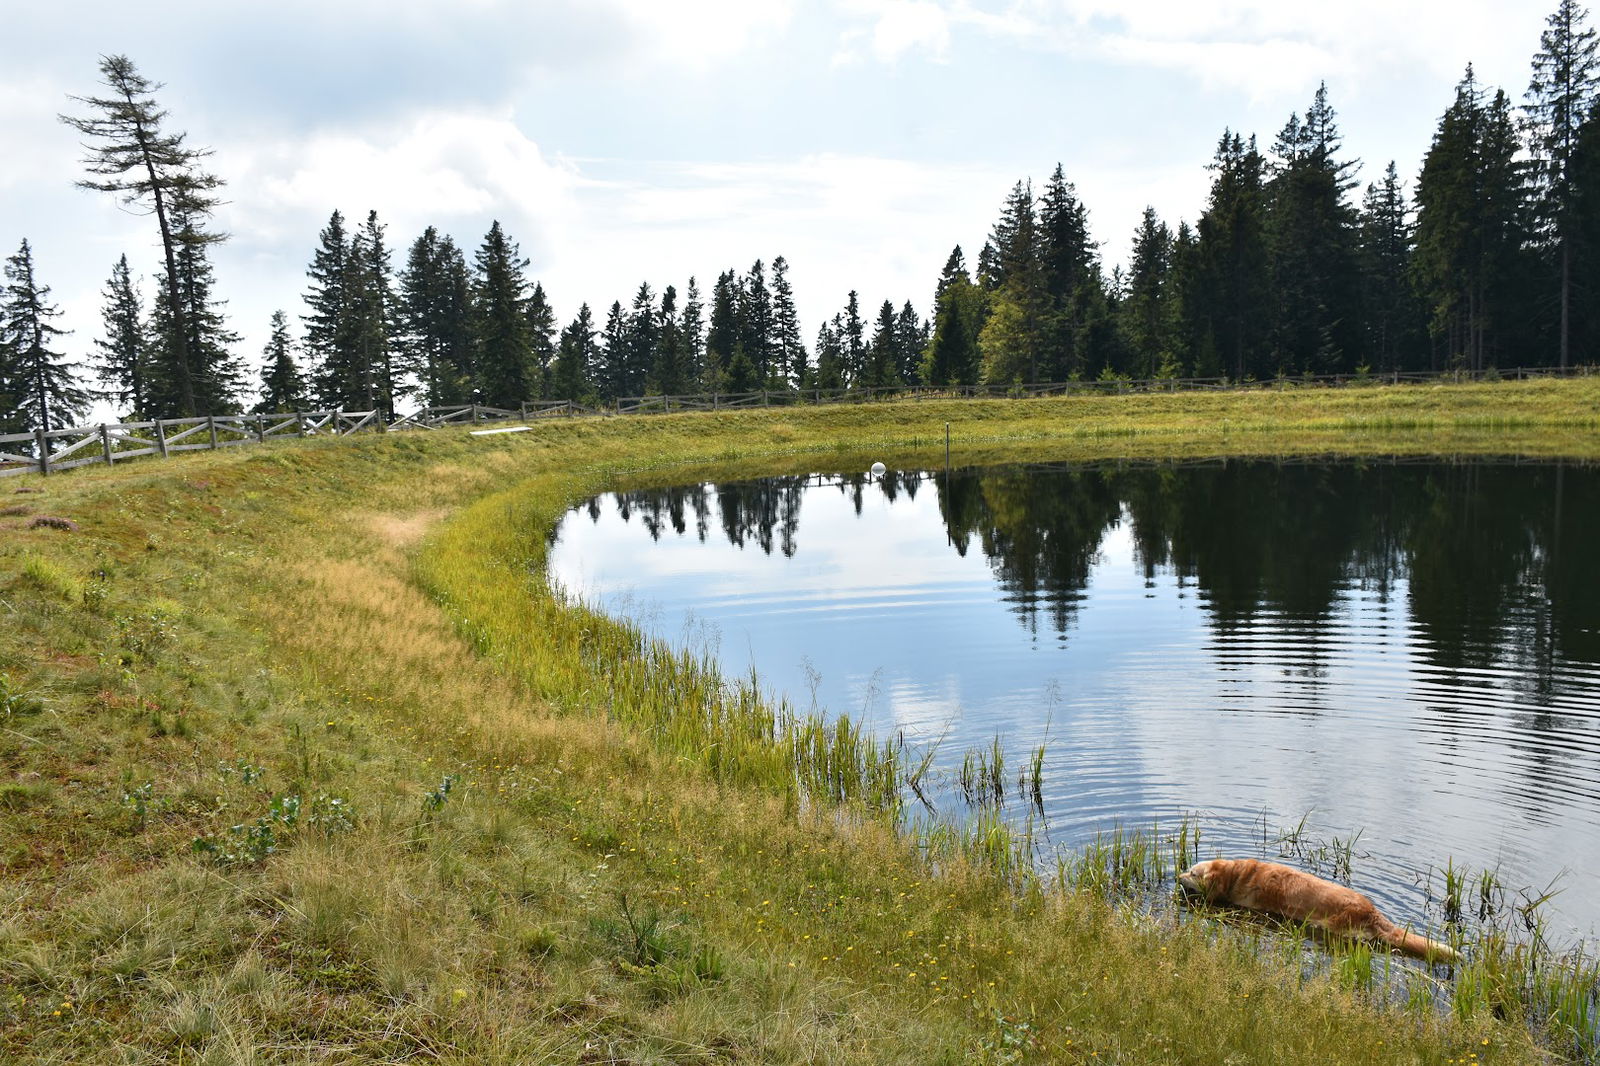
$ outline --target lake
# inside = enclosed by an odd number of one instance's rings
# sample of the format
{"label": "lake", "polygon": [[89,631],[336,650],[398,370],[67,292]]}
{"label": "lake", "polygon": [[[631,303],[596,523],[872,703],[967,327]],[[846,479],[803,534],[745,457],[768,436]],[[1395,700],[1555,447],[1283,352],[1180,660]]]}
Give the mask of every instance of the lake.
{"label": "lake", "polygon": [[1589,937],[1600,923],[1600,526],[1600,470],[1580,465],[1509,462],[1228,462],[1080,465],[1042,463],[982,469],[798,476],[607,495],[576,507],[555,532],[548,574],[563,589],[672,643],[711,651],[730,675],[750,671],[797,706],[864,718],[881,738],[900,730],[915,751],[933,744],[947,785],[964,752],[1000,738],[1012,775],[1043,744],[1042,801],[1050,842],[1072,848],[1104,831],[1199,816],[1203,854],[1282,858],[1317,868],[1319,844],[1355,838],[1353,882],[1400,921],[1437,920],[1444,864],[1494,870],[1510,888],[1555,889],[1556,932]]}

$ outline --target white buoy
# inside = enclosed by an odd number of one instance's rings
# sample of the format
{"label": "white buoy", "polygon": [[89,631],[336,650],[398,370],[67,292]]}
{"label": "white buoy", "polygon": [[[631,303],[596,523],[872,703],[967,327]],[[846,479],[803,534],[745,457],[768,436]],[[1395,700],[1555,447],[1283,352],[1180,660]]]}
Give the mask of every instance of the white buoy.
{"label": "white buoy", "polygon": [[885,475],[887,467],[880,461],[874,463],[871,468],[871,474],[875,477],[881,478]]}

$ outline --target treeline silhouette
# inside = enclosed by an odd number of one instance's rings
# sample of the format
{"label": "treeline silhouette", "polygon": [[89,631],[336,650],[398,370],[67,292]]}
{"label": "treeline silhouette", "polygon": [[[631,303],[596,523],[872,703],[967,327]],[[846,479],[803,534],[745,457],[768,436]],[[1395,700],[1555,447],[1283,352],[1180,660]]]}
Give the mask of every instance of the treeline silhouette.
{"label": "treeline silhouette", "polygon": [[257,411],[320,407],[364,410],[474,402],[512,408],[522,401],[813,387],[1030,383],[1090,378],[1229,377],[1237,380],[1318,373],[1561,365],[1595,360],[1600,342],[1600,66],[1586,10],[1563,0],[1547,21],[1521,108],[1466,68],[1409,188],[1393,163],[1361,193],[1326,86],[1261,149],[1255,137],[1224,129],[1210,164],[1210,193],[1198,220],[1170,225],[1148,207],[1133,232],[1126,265],[1107,269],[1085,205],[1059,165],[1037,193],[1030,179],[1016,183],[972,265],[959,245],[949,254],[924,317],[908,299],[872,305],[852,289],[806,345],[784,257],[721,272],[711,286],[645,283],[598,314],[586,304],[562,327],[550,295],[497,221],[469,259],[452,237],[430,226],[410,244],[399,269],[376,211],[354,228],[335,210],[313,248],[298,328],[284,310],[273,314],[260,380],[249,382],[207,253],[224,236],[212,223],[223,181],[205,168],[210,153],[166,129],[153,84],[123,55],[101,61],[104,96],[73,98],[83,113],[64,119],[86,137],[85,188],[110,192],[154,218],[164,255],[148,308],[125,255],[105,286],[104,329],[87,361],[65,356],[48,285],[37,278],[28,241],[7,261],[0,305],[0,433],[72,425],[98,396],[132,419],[230,413],[255,398]]}

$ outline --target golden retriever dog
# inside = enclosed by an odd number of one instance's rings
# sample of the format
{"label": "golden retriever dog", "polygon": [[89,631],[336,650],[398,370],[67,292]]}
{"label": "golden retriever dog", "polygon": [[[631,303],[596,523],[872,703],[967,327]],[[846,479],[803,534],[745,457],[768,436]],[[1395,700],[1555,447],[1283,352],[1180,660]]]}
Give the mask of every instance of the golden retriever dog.
{"label": "golden retriever dog", "polygon": [[1291,921],[1307,923],[1331,934],[1380,942],[1430,962],[1457,962],[1460,956],[1452,947],[1405,930],[1384,918],[1370,898],[1354,890],[1282,864],[1255,860],[1214,859],[1197,863],[1178,877],[1180,885],[1187,891],[1204,898],[1209,903],[1231,905],[1280,916]]}

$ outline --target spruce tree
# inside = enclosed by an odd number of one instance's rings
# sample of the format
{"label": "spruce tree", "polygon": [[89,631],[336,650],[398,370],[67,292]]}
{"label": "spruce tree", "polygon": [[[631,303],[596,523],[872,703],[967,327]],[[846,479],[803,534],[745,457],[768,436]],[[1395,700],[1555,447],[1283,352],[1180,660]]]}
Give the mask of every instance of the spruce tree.
{"label": "spruce tree", "polygon": [[513,408],[531,396],[533,389],[532,353],[525,307],[527,284],[523,271],[527,264],[514,241],[509,239],[495,220],[474,259],[471,320],[474,341],[477,402],[503,408]]}
{"label": "spruce tree", "polygon": [[619,386],[626,374],[627,320],[620,301],[614,301],[609,311],[599,351],[599,368],[595,376],[597,385],[603,398],[611,400],[626,394]]}
{"label": "spruce tree", "polygon": [[1360,225],[1360,250],[1365,364],[1383,372],[1424,366],[1426,354],[1423,338],[1423,313],[1412,284],[1412,230],[1404,190],[1395,165],[1391,160],[1381,183],[1369,185],[1364,196]]}
{"label": "spruce tree", "polygon": [[[228,327],[224,314],[225,302],[214,295],[215,277],[207,249],[221,238],[204,229],[204,217],[186,196],[180,194],[173,197],[169,216],[174,229],[178,275],[178,305],[171,304],[168,292],[159,292],[150,321],[156,356],[151,362],[151,406],[158,411],[183,410],[185,386],[201,413],[220,414],[236,410],[243,383],[242,367],[232,348],[241,338]],[[179,351],[186,353],[187,375],[178,375]]]}
{"label": "spruce tree", "polygon": [[892,302],[886,299],[880,307],[873,336],[868,348],[863,377],[863,384],[880,387],[902,384],[899,372],[899,338],[897,332],[897,316]]}
{"label": "spruce tree", "polygon": [[276,413],[302,410],[308,404],[304,378],[293,356],[294,343],[286,314],[279,309],[271,316],[269,338],[263,351],[264,366],[260,399],[256,409],[259,413]]}
{"label": "spruce tree", "polygon": [[985,287],[991,289],[991,308],[998,314],[1004,304],[1005,328],[991,333],[984,357],[991,368],[1000,367],[1005,380],[1038,381],[1049,341],[1050,295],[1047,287],[1042,241],[1030,182],[1019,181],[1013,188],[984,250],[990,261],[987,265],[980,260],[980,274],[986,274]]}
{"label": "spruce tree", "polygon": [[618,382],[619,396],[636,396],[644,394],[651,370],[656,366],[661,337],[661,326],[655,302],[655,296],[648,283],[641,283],[635,295],[627,320],[622,375]]}
{"label": "spruce tree", "polygon": [[976,383],[979,365],[978,338],[983,325],[985,297],[983,292],[968,276],[960,246],[956,246],[947,261],[936,288],[932,335],[928,343],[922,379],[927,383],[937,385],[971,384]]}
{"label": "spruce tree", "polygon": [[1354,367],[1360,351],[1356,215],[1347,198],[1354,184],[1350,174],[1356,164],[1338,158],[1341,141],[1325,84],[1318,89],[1303,121],[1293,113],[1275,141],[1271,180],[1266,185],[1266,240],[1271,290],[1268,366],[1277,373],[1327,373]]}
{"label": "spruce tree", "polygon": [[1241,135],[1225,130],[1210,168],[1214,175],[1208,203],[1198,225],[1196,274],[1191,293],[1199,321],[1198,355],[1205,365],[1215,365],[1236,379],[1264,375],[1274,369],[1269,362],[1270,278],[1265,232],[1264,163],[1252,136],[1247,142]]}
{"label": "spruce tree", "polygon": [[742,344],[738,310],[738,284],[733,271],[727,271],[720,274],[713,290],[712,305],[706,337],[702,388],[712,392],[726,388],[725,376]]}
{"label": "spruce tree", "polygon": [[1146,206],[1133,240],[1128,272],[1124,279],[1120,311],[1121,326],[1131,358],[1130,371],[1134,377],[1147,379],[1176,373],[1171,325],[1171,275],[1173,267],[1174,237],[1152,207]]}
{"label": "spruce tree", "polygon": [[50,346],[65,332],[51,323],[62,312],[49,302],[50,288],[37,282],[30,242],[23,240],[17,252],[5,261],[5,282],[0,310],[0,392],[9,396],[9,405],[0,411],[8,433],[58,429],[75,425],[88,409],[90,397],[77,378],[76,365]]}
{"label": "spruce tree", "polygon": [[1572,316],[1571,327],[1572,355],[1574,362],[1587,364],[1600,360],[1600,105],[1596,105],[1581,128],[1571,170],[1574,193],[1571,209]]}
{"label": "spruce tree", "polygon": [[154,415],[150,408],[148,383],[149,341],[143,319],[143,306],[132,278],[126,255],[122,255],[115,266],[103,292],[105,302],[102,309],[104,336],[94,341],[97,353],[93,368],[105,388],[101,395],[117,404],[130,420],[143,420]]}
{"label": "spruce tree", "polygon": [[817,360],[815,379],[816,387],[826,389],[836,389],[844,387],[844,348],[841,340],[842,324],[839,316],[835,315],[831,321],[823,323],[819,330],[815,345]]}
{"label": "spruce tree", "polygon": [[430,225],[410,247],[405,268],[399,278],[399,338],[405,369],[419,380],[426,404],[437,406],[457,405],[470,401],[475,376],[470,318],[471,306],[469,276],[464,255],[448,235],[442,236]]}
{"label": "spruce tree", "polygon": [[318,236],[319,245],[307,270],[310,284],[303,298],[308,314],[302,316],[304,331],[304,348],[312,363],[318,401],[331,407],[359,406],[351,400],[359,388],[355,298],[351,283],[353,274],[351,242],[345,231],[343,214],[336,209]]}
{"label": "spruce tree", "polygon": [[103,56],[99,68],[109,96],[71,97],[94,111],[89,117],[60,116],[63,121],[91,140],[83,162],[92,178],[78,182],[79,187],[118,194],[124,204],[146,208],[155,216],[165,259],[163,308],[169,320],[163,334],[161,376],[172,384],[173,412],[183,416],[196,416],[207,399],[202,369],[187,344],[195,331],[185,318],[187,302],[180,293],[183,223],[175,214],[187,214],[191,231],[203,231],[203,221],[217,202],[214,193],[223,183],[203,170],[201,164],[211,151],[186,147],[184,133],[163,133],[162,122],[169,115],[156,104],[154,93],[163,86],[142,76],[125,55]]}
{"label": "spruce tree", "polygon": [[695,277],[691,276],[688,281],[680,329],[683,358],[682,375],[683,387],[690,389],[697,388],[703,377],[705,346],[705,314],[701,294]]}
{"label": "spruce tree", "polygon": [[677,292],[674,286],[668,285],[663,293],[658,319],[659,337],[655,362],[649,378],[650,387],[663,396],[682,393],[685,381],[682,325],[677,306]]}
{"label": "spruce tree", "polygon": [[1572,303],[1572,251],[1573,207],[1576,194],[1572,163],[1578,148],[1580,129],[1593,110],[1600,95],[1600,62],[1595,31],[1586,24],[1588,13],[1573,0],[1563,0],[1549,18],[1533,63],[1533,73],[1525,100],[1539,238],[1552,253],[1558,277],[1559,309],[1558,343],[1560,366],[1569,365]]}
{"label": "spruce tree", "polygon": [[859,296],[855,290],[851,290],[848,294],[846,307],[841,318],[840,339],[842,350],[843,385],[852,389],[863,382],[866,368],[867,347],[865,339],[865,324],[860,314]]}
{"label": "spruce tree", "polygon": [[[1103,290],[1097,253],[1088,229],[1087,210],[1058,164],[1040,201],[1038,255],[1042,294],[1030,297],[1038,309],[1040,335],[1037,344],[1038,377],[1059,381],[1100,365],[1105,354],[1086,349],[1091,336],[1090,321]],[[1022,288],[1013,286],[1013,299],[1022,297]]]}
{"label": "spruce tree", "polygon": [[1506,93],[1498,90],[1491,98],[1479,85],[1469,65],[1426,153],[1416,191],[1417,209],[1415,271],[1430,313],[1430,330],[1447,363],[1477,370],[1497,363],[1500,354],[1510,348],[1514,359],[1522,357],[1533,316],[1524,299],[1527,270],[1524,256],[1523,173],[1517,157],[1519,147]]}
{"label": "spruce tree", "polygon": [[907,300],[895,319],[896,376],[901,383],[911,385],[922,384],[921,368],[924,353],[929,341],[928,324],[918,316],[911,302]]}
{"label": "spruce tree", "polygon": [[528,399],[541,399],[550,395],[550,379],[553,362],[556,356],[557,337],[556,316],[541,283],[536,283],[527,303],[527,315],[531,360],[530,391]]}
{"label": "spruce tree", "polygon": [[346,287],[350,313],[351,365],[351,393],[341,398],[338,405],[393,413],[397,399],[408,391],[401,373],[401,358],[397,355],[395,338],[399,331],[398,312],[390,254],[385,241],[385,230],[374,211],[369,211],[366,221],[351,241],[347,262],[348,278]]}
{"label": "spruce tree", "polygon": [[552,372],[551,397],[582,403],[595,392],[594,381],[599,354],[593,317],[588,304],[583,303],[575,319],[561,333],[557,357]]}
{"label": "spruce tree", "polygon": [[772,296],[766,284],[764,263],[757,259],[746,276],[741,287],[740,317],[742,328],[742,347],[753,366],[753,381],[765,385],[775,375],[774,358],[777,348],[775,332],[775,318]]}
{"label": "spruce tree", "polygon": [[773,376],[777,383],[801,387],[808,376],[807,353],[802,337],[791,284],[788,278],[789,263],[782,255],[773,260],[773,300],[774,334]]}

